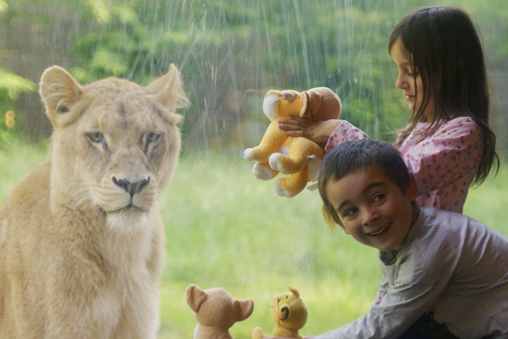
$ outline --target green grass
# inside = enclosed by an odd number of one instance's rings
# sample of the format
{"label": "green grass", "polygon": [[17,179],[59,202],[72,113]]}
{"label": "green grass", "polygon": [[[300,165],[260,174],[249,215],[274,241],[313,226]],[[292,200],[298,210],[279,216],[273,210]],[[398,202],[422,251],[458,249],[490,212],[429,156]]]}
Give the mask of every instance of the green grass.
{"label": "green grass", "polygon": [[[321,203],[317,192],[305,191],[293,199],[280,198],[273,192],[273,181],[267,182],[256,180],[251,173],[251,164],[245,163],[240,156],[210,154],[201,156],[186,154],[182,158],[171,187],[160,202],[167,238],[167,256],[161,292],[161,325],[160,338],[191,338],[196,323],[185,301],[185,289],[191,282],[203,288],[224,287],[234,298],[243,299],[251,296],[255,302],[254,314],[248,319],[235,325],[231,331],[234,338],[250,338],[253,327],[260,326],[270,334],[274,325],[269,315],[269,303],[274,295],[286,292],[288,285],[298,289],[309,310],[308,322],[301,333],[305,335],[315,334],[336,328],[357,318],[367,311],[376,293],[381,275],[376,251],[361,245],[340,231],[330,232],[321,218]],[[503,166],[497,177],[470,191],[464,212],[508,235],[508,226],[503,222],[504,214],[501,208],[506,201],[504,192],[508,191],[508,170]],[[43,145],[34,147],[25,146],[0,151],[0,203],[20,178],[39,162],[48,157],[48,148]]]}

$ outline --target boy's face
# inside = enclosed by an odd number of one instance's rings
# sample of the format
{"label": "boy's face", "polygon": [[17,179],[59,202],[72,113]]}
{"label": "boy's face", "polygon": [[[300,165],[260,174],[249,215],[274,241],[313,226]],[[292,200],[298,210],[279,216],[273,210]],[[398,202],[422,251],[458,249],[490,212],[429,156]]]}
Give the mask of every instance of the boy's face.
{"label": "boy's face", "polygon": [[336,211],[341,221],[344,232],[351,235],[361,243],[375,248],[381,251],[399,250],[410,228],[414,209],[412,203],[416,199],[417,193],[416,185],[412,174],[409,187],[405,193],[385,175],[382,169],[376,166],[366,171],[360,171],[347,175],[341,179],[327,184],[327,195],[330,202]]}

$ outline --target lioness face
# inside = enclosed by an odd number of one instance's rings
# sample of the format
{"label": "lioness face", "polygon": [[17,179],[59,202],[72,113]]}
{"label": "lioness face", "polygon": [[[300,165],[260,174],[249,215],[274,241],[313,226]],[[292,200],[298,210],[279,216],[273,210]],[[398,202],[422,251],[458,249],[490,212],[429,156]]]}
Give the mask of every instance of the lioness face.
{"label": "lioness face", "polygon": [[160,185],[166,180],[170,163],[176,163],[180,144],[179,130],[170,122],[165,121],[158,113],[151,100],[140,95],[135,97],[115,99],[112,95],[107,102],[95,102],[90,105],[88,114],[84,114],[75,133],[77,148],[75,167],[78,176],[83,178],[83,184],[92,192],[93,202],[107,214],[116,213],[124,214],[148,211],[159,193],[164,188]]}
{"label": "lioness face", "polygon": [[100,210],[112,224],[141,217],[149,211],[166,187],[172,175],[178,159],[180,148],[180,133],[177,125],[182,118],[173,112],[183,105],[186,99],[182,91],[177,69],[173,66],[166,76],[159,78],[146,88],[128,81],[114,78],[106,79],[81,87],[65,70],[53,67],[47,70],[41,79],[41,95],[46,105],[46,109],[54,128],[53,139],[53,152],[52,171],[58,170],[61,189],[69,199],[68,203],[71,208],[82,206]]}

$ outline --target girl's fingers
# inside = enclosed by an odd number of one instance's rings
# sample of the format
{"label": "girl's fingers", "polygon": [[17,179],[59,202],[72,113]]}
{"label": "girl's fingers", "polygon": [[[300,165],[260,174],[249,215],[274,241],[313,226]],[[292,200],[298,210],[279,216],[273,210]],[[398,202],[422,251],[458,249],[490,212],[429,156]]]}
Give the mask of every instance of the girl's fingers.
{"label": "girl's fingers", "polygon": [[278,127],[279,125],[279,129],[286,131],[298,131],[302,130],[302,127],[296,124],[288,124],[279,122]]}
{"label": "girl's fingers", "polygon": [[287,131],[287,133],[289,136],[296,137],[303,137],[308,138],[308,133],[307,133],[303,131]]}

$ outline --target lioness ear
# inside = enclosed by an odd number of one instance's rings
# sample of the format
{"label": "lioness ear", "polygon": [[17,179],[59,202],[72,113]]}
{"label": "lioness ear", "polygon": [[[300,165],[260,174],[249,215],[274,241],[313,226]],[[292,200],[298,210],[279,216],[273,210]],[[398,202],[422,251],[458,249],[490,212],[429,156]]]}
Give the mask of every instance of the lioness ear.
{"label": "lioness ear", "polygon": [[77,114],[76,112],[71,112],[71,108],[79,99],[83,94],[82,88],[76,80],[65,70],[58,66],[51,66],[43,72],[39,86],[40,88],[39,92],[45,105],[47,115],[53,126],[55,127],[64,125],[73,120],[73,116]]}
{"label": "lioness ear", "polygon": [[188,103],[188,99],[183,90],[183,86],[179,71],[174,64],[170,64],[168,73],[156,79],[146,87],[149,93],[155,95],[157,101],[171,112],[175,112],[179,108],[185,107]]}

